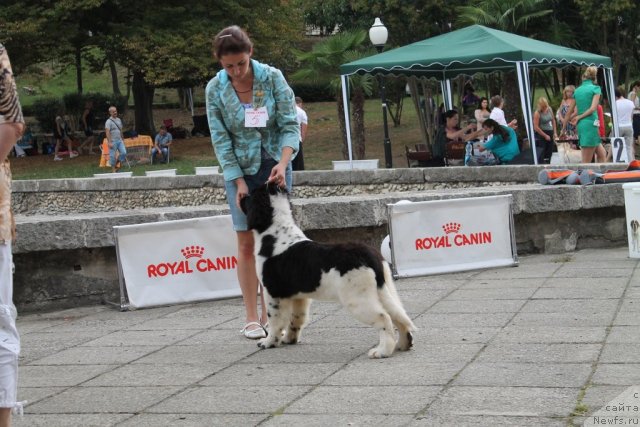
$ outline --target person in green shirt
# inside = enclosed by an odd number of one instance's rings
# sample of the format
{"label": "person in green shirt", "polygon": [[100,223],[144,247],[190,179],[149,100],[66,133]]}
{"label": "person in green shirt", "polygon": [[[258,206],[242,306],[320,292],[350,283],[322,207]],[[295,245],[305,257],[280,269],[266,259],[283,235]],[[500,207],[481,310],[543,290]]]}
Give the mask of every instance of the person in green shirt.
{"label": "person in green shirt", "polygon": [[595,84],[597,77],[597,67],[589,66],[583,74],[581,86],[577,88],[574,94],[575,102],[575,106],[574,113],[577,115],[572,119],[576,124],[582,158],[582,163],[592,163],[595,153],[598,162],[606,162],[606,152],[604,148],[598,131],[600,126],[597,114],[597,109],[602,92],[600,87]]}

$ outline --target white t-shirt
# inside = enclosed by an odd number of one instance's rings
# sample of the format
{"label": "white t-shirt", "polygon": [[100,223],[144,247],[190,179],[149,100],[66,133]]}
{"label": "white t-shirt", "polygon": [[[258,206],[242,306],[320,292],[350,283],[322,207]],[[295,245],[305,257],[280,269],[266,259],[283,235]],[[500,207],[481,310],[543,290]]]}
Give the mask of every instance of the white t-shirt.
{"label": "white t-shirt", "polygon": [[308,118],[306,113],[303,109],[296,105],[297,114],[296,117],[298,124],[308,124]]}
{"label": "white t-shirt", "polygon": [[[631,100],[631,102],[633,102],[636,109],[640,109],[640,96],[632,91],[628,93],[627,99]],[[640,114],[640,110],[636,110],[632,113],[635,114]],[[633,94],[635,97],[632,101],[631,99]]]}
{"label": "white t-shirt", "polygon": [[507,124],[503,110],[497,107],[495,107],[491,110],[490,119],[491,119],[495,121],[499,124],[505,126],[507,126]]}
{"label": "white t-shirt", "polygon": [[616,100],[616,107],[618,119],[618,123],[619,127],[632,127],[632,116],[635,106],[633,102],[628,99],[622,98]]}

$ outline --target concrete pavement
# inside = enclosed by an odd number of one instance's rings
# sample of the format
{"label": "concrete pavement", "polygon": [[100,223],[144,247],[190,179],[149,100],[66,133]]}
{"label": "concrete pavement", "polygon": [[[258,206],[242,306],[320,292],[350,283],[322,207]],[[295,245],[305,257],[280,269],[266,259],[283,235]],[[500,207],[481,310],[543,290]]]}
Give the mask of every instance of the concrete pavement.
{"label": "concrete pavement", "polygon": [[557,426],[578,425],[629,387],[640,383],[640,259],[629,259],[627,247],[581,251],[562,255],[538,255],[522,257],[518,267],[397,280],[397,286],[406,308],[420,330],[415,334],[413,350],[382,360],[369,360],[365,354],[377,341],[377,332],[359,323],[335,304],[314,302],[311,321],[299,345],[261,351],[238,333],[244,321],[241,299],[236,299],[122,312],[102,305],[41,314],[20,315],[17,326],[22,336],[19,399],[28,400],[23,418],[15,417],[15,426],[306,426]]}

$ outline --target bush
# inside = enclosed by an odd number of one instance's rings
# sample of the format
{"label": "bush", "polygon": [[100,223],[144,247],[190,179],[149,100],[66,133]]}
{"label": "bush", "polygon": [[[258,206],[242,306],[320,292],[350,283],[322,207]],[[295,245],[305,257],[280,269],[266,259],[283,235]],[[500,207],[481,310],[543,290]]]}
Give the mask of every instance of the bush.
{"label": "bush", "polygon": [[301,97],[305,103],[335,101],[335,93],[330,89],[328,84],[308,83],[292,83],[291,86],[295,95]]}
{"label": "bush", "polygon": [[64,110],[64,103],[58,98],[41,98],[33,102],[31,109],[33,115],[38,122],[42,132],[49,133],[54,131],[55,123],[55,117],[57,116],[58,112]]}

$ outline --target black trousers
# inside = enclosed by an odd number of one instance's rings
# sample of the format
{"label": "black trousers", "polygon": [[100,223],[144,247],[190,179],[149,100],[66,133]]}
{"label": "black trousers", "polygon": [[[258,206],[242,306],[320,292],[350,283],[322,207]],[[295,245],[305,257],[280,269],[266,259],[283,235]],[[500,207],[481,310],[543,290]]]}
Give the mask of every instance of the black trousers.
{"label": "black trousers", "polygon": [[300,171],[304,170],[304,166],[303,147],[302,142],[300,142],[299,149],[299,150],[296,156],[292,161],[292,170],[295,171]]}

